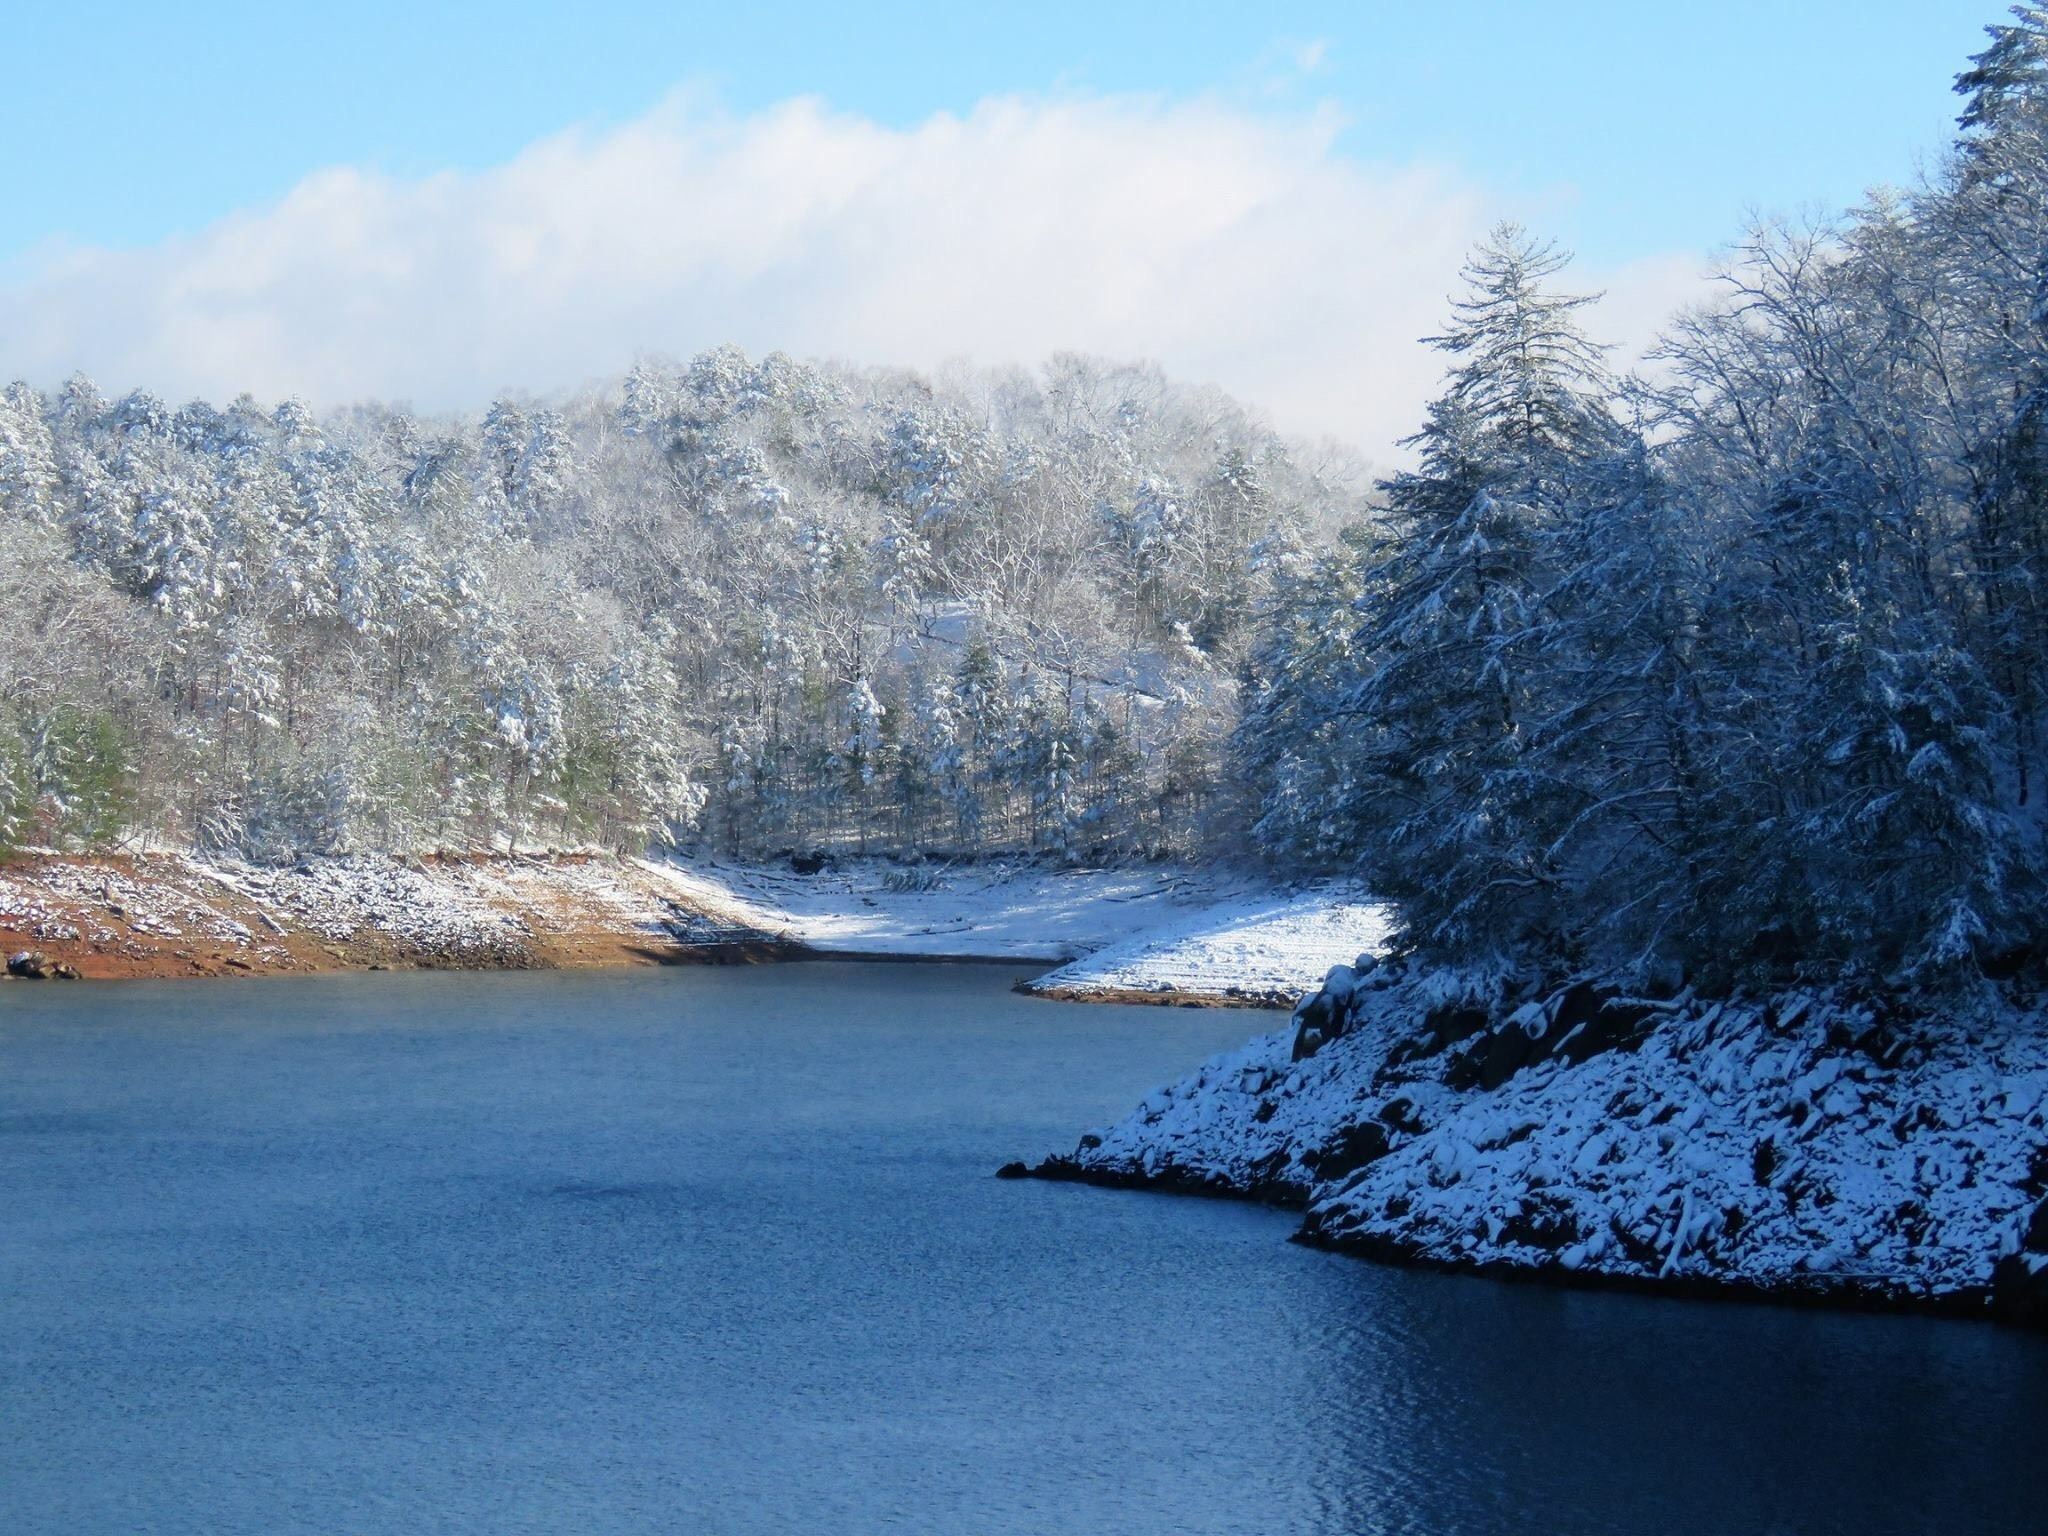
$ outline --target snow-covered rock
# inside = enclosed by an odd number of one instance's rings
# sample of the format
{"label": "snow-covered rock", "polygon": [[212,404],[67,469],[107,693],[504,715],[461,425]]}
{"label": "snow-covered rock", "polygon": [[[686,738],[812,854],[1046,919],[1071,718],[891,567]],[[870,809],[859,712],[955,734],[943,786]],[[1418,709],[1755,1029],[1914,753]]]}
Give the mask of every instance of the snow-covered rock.
{"label": "snow-covered rock", "polygon": [[1618,998],[1576,985],[1533,996],[1508,992],[1491,978],[1417,973],[1395,963],[1360,975],[1342,968],[1298,1010],[1294,1024],[1208,1062],[1183,1082],[1152,1094],[1131,1116],[1035,1169],[1046,1176],[1244,1194],[1303,1205],[1305,1240],[1380,1256],[1566,1278],[1988,1310],[1996,1276],[2002,1311],[2048,1314],[2048,1017],[2028,1005],[1984,1002],[1933,1018],[1845,995],[1816,992],[1732,1000]]}

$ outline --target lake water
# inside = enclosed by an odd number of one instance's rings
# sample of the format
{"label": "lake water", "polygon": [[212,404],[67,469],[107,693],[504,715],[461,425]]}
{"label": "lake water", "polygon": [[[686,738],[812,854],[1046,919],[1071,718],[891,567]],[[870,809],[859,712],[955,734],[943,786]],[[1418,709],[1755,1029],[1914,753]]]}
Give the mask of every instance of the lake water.
{"label": "lake water", "polygon": [[1256,1207],[991,1178],[1002,1160],[1049,1151],[1267,1021],[1256,1015],[1051,1004],[1012,996],[1001,967],[810,965],[580,974],[370,975],[267,982],[10,986],[0,989],[0,1531],[19,1533],[661,1532],[1220,1533],[2019,1533],[2047,1524],[2048,1340],[1960,1323],[1574,1293],[1382,1268],[1288,1245],[1292,1217]]}

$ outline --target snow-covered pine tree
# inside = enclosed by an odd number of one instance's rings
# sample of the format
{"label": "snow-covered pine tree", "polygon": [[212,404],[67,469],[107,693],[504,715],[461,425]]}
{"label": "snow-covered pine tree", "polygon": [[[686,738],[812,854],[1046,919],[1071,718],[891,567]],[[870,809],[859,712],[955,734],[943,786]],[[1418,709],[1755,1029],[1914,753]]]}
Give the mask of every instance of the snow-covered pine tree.
{"label": "snow-covered pine tree", "polygon": [[55,443],[39,394],[18,380],[0,391],[0,515],[44,525],[55,520],[60,483]]}
{"label": "snow-covered pine tree", "polygon": [[1503,225],[1474,252],[1450,328],[1430,341],[1452,359],[1446,387],[1411,440],[1420,467],[1385,481],[1382,537],[1361,583],[1354,650],[1361,670],[1338,704],[1344,767],[1338,836],[1381,890],[1401,901],[1417,938],[1453,949],[1508,947],[1555,939],[1560,877],[1552,843],[1570,812],[1543,771],[1541,727],[1557,712],[1558,630],[1547,601],[1559,575],[1553,556],[1554,531],[1594,465],[1612,456],[1618,442],[1601,351],[1578,330],[1576,314],[1590,299],[1554,293],[1547,285],[1568,259],[1514,225]]}

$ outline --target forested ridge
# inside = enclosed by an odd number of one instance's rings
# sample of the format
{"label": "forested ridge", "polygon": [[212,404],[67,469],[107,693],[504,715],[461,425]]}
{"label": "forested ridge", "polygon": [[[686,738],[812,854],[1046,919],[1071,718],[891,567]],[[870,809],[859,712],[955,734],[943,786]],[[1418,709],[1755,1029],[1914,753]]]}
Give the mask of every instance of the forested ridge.
{"label": "forested ridge", "polygon": [[1415,467],[1373,484],[1355,458],[1287,442],[1229,401],[1138,368],[1061,357],[1041,372],[918,376],[714,352],[554,403],[501,401],[477,421],[428,420],[373,405],[317,420],[302,407],[106,400],[83,378],[48,396],[16,384],[0,403],[0,841],[89,845],[146,831],[263,860],[345,849],[702,837],[751,852],[824,845],[933,852],[1215,856],[1251,847],[1286,870],[1357,870],[1403,909],[1410,948],[1458,964],[1661,984],[1821,970],[1917,983],[2025,965],[2043,918],[2040,759],[2048,674],[2048,10],[2024,6],[1961,77],[1960,137],[1937,172],[1831,222],[1759,224],[1729,251],[1719,299],[1676,318],[1640,376],[1614,375],[1552,246],[1505,225],[1476,252],[1442,335],[1447,381],[1409,445]]}
{"label": "forested ridge", "polygon": [[962,373],[943,380],[744,356],[726,347],[552,404],[500,401],[478,420],[429,420],[377,405],[318,420],[299,403],[167,406],[144,391],[110,402],[81,377],[48,398],[18,383],[0,400],[1,631],[0,842],[94,846],[139,831],[260,860],[342,851],[706,837],[748,851],[807,845],[1116,856],[1194,852],[1228,806],[1220,752],[1254,613],[1365,488],[1361,465],[1335,450],[1311,460],[1215,393],[1171,387],[1155,370],[1060,357],[1038,375]]}

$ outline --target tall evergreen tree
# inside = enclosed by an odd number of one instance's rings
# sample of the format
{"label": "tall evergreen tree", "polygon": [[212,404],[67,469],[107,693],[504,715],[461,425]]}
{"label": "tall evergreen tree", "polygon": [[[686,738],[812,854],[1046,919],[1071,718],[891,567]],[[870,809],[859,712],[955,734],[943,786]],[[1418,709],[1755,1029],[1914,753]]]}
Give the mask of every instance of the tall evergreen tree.
{"label": "tall evergreen tree", "polygon": [[1363,579],[1355,649],[1362,671],[1338,707],[1347,727],[1344,815],[1362,868],[1388,894],[1401,900],[1418,932],[1450,945],[1514,946],[1548,924],[1560,870],[1551,846],[1562,807],[1542,762],[1543,730],[1559,706],[1553,690],[1558,613],[1548,603],[1560,575],[1552,544],[1573,499],[1619,444],[1600,353],[1577,329],[1576,314],[1589,300],[1547,288],[1567,258],[1508,224],[1474,252],[1450,328],[1431,341],[1452,360],[1446,387],[1409,445],[1420,466],[1385,482],[1384,532]]}

